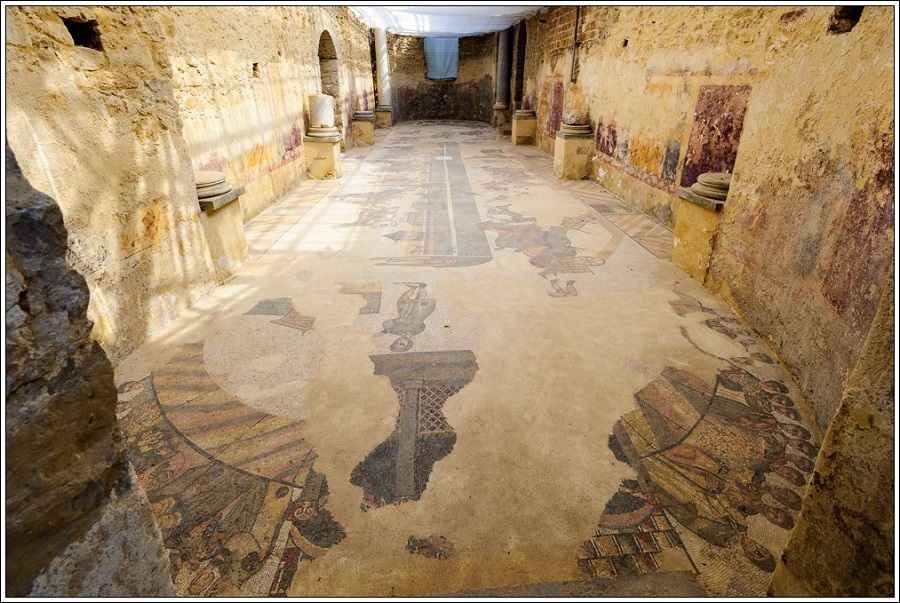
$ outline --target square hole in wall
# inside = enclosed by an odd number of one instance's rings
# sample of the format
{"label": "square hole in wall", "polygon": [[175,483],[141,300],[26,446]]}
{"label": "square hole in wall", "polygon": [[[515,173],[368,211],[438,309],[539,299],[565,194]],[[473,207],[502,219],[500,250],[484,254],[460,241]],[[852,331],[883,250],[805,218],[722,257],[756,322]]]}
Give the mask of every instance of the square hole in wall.
{"label": "square hole in wall", "polygon": [[97,22],[93,20],[62,18],[63,22],[70,34],[75,45],[89,48],[100,51],[104,51]]}

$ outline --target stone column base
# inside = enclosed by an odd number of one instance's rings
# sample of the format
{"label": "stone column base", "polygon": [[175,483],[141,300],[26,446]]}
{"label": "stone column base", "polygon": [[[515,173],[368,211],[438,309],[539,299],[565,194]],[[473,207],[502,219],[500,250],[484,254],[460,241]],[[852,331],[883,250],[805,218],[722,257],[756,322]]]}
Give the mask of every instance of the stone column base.
{"label": "stone column base", "polygon": [[[211,256],[220,280],[224,282],[240,267],[246,262],[249,256],[241,207],[237,199],[244,191],[244,187],[240,187],[227,194],[213,199],[200,199],[202,220]],[[225,200],[232,196],[232,198],[219,204],[217,200]]]}
{"label": "stone column base", "polygon": [[557,178],[568,180],[578,180],[583,178],[589,171],[588,157],[593,143],[593,135],[589,133],[572,135],[558,132],[555,139],[554,156],[554,172]]}
{"label": "stone column base", "polygon": [[372,119],[360,120],[354,119],[351,125],[351,129],[354,140],[367,145],[375,145],[374,131],[376,123],[375,117]]}
{"label": "stone column base", "polygon": [[670,256],[671,261],[700,283],[704,283],[708,272],[715,238],[724,202],[710,200],[694,194],[688,189],[680,189],[678,195],[681,199],[676,220],[672,249]]}
{"label": "stone column base", "polygon": [[342,174],[340,160],[340,150],[342,139],[338,138],[333,140],[317,140],[306,137],[303,142],[305,155],[307,160],[307,169],[310,178],[317,180],[340,178]]}
{"label": "stone column base", "polygon": [[492,127],[500,131],[500,133],[504,135],[509,134],[511,130],[508,107],[498,108],[495,104],[492,115]]}
{"label": "stone column base", "polygon": [[375,113],[376,117],[375,126],[377,128],[390,128],[392,125],[392,110],[390,106],[376,106]]}
{"label": "stone column base", "polygon": [[536,126],[536,117],[524,118],[518,118],[514,116],[512,123],[511,140],[514,145],[533,145],[535,140]]}

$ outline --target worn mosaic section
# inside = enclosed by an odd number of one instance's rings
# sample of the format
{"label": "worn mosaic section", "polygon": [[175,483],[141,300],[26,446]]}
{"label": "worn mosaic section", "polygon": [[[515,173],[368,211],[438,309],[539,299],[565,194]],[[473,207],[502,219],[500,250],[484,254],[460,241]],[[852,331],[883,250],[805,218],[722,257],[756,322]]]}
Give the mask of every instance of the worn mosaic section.
{"label": "worn mosaic section", "polygon": [[516,160],[518,156],[502,148],[493,147],[480,150],[478,157],[479,170],[491,176],[489,180],[480,182],[481,189],[498,193],[493,197],[493,201],[500,201],[507,200],[510,195],[518,195],[527,192],[531,186],[540,185],[542,180],[534,171]]}
{"label": "worn mosaic section", "polygon": [[[758,514],[773,526],[788,530],[793,527],[804,487],[817,450],[808,431],[796,422],[798,418],[786,386],[777,380],[761,380],[740,367],[720,371],[712,389],[693,373],[670,367],[634,397],[639,409],[623,417],[616,425],[609,445],[619,459],[630,464],[638,473],[638,480],[624,483],[605,510],[596,537],[587,543],[578,563],[588,576],[687,569],[688,551],[680,551],[681,558],[669,554],[664,565],[657,558],[661,545],[660,537],[633,536],[638,533],[666,531],[645,519],[653,513],[674,519],[678,525],[715,547],[737,547],[756,570],[767,574],[775,569],[775,553],[765,543],[767,533],[750,529],[748,518]],[[671,548],[684,548],[679,538],[666,538]],[[621,559],[622,555],[631,555],[631,562]],[[633,537],[638,546],[629,544]]]}
{"label": "worn mosaic section", "polygon": [[412,554],[418,554],[428,558],[446,559],[454,554],[454,546],[443,536],[432,535],[425,538],[417,538],[412,536],[407,540],[406,550]]}
{"label": "worn mosaic section", "polygon": [[[713,309],[705,306],[695,299],[685,295],[676,293],[678,299],[670,302],[670,306],[679,316],[684,317],[696,312],[711,316],[702,322],[708,328],[726,337],[742,347],[747,354],[740,356],[733,356],[726,359],[728,363],[734,366],[751,367],[755,365],[775,365],[776,361],[758,341],[756,337],[745,327],[741,320],[732,315],[720,314]],[[695,349],[713,358],[720,359],[716,354],[704,349],[693,340],[687,328],[681,325],[679,332]],[[790,411],[791,418],[799,421],[799,414]]]}
{"label": "worn mosaic section", "polygon": [[[603,265],[606,261],[606,257],[580,255],[567,235],[569,231],[579,230],[595,219],[588,216],[580,216],[568,218],[560,225],[543,229],[536,224],[534,218],[529,218],[518,212],[511,210],[508,205],[491,207],[487,212],[491,219],[478,225],[484,230],[496,233],[495,248],[499,250],[508,249],[527,255],[531,266],[541,269],[540,276],[549,282],[548,294],[552,297],[578,296],[573,278],[558,278],[562,274],[593,273],[593,270]],[[609,245],[607,257],[615,250],[616,245]]]}
{"label": "worn mosaic section", "polygon": [[584,543],[578,558],[578,566],[586,577],[610,577],[666,571],[698,571],[671,520],[664,511],[658,495],[644,492],[636,480],[626,480],[607,504],[594,536]]}
{"label": "worn mosaic section", "polygon": [[735,317],[722,315],[689,296],[681,294],[669,304],[678,316],[708,315],[701,324],[744,348],[746,355],[723,358],[697,344],[683,325],[679,333],[697,350],[730,365],[718,371],[713,385],[684,368],[666,367],[658,377],[634,395],[637,408],[616,423],[608,444],[617,458],[635,468],[637,480],[625,480],[605,508],[594,537],[585,543],[577,561],[585,576],[592,577],[680,570],[699,571],[685,540],[688,533],[712,548],[693,552],[713,561],[704,571],[717,572],[715,563],[733,563],[733,551],[716,555],[715,549],[735,551],[748,563],[742,581],[764,590],[788,530],[793,529],[801,504],[801,497],[818,451],[810,432],[800,424],[801,417],[787,387],[781,380],[758,377],[754,373],[776,362]]}
{"label": "worn mosaic section", "polygon": [[743,124],[751,89],[750,85],[733,85],[731,86],[701,86],[694,114],[694,123],[685,157],[680,184],[684,187],[694,184],[700,174],[707,172],[732,172],[743,128]]}
{"label": "worn mosaic section", "polygon": [[398,337],[390,346],[393,352],[404,352],[412,348],[414,344],[413,337],[423,332],[427,328],[424,321],[435,311],[437,301],[428,294],[426,283],[419,283],[406,283],[407,289],[398,299],[396,303],[397,311],[397,318],[386,320],[383,324],[383,330],[375,335],[381,335],[390,334]]}
{"label": "worn mosaic section", "polygon": [[362,488],[364,493],[361,510],[366,511],[386,505],[418,500],[425,489],[435,462],[450,454],[456,442],[456,434],[444,416],[442,408],[446,399],[458,392],[473,379],[478,369],[474,354],[470,351],[445,351],[371,356],[376,375],[386,375],[398,397],[400,409],[395,428],[388,438],[371,452],[353,469],[350,479],[351,483]]}
{"label": "worn mosaic section", "polygon": [[382,264],[392,264],[441,267],[470,266],[488,262],[492,257],[489,245],[483,231],[478,228],[480,216],[466,170],[460,155],[460,145],[456,142],[442,142],[429,159],[424,198],[412,204],[413,212],[407,216],[407,224],[412,228],[387,235],[395,240],[414,240],[420,242],[409,257],[374,258]]}
{"label": "worn mosaic section", "polygon": [[304,316],[294,307],[290,298],[264,299],[245,314],[250,315],[272,315],[281,317],[271,321],[272,323],[290,328],[300,330],[303,334],[314,329],[315,317]]}
{"label": "worn mosaic section", "polygon": [[[173,580],[179,596],[284,596],[301,562],[314,560],[345,537],[343,529],[324,507],[328,497],[327,479],[312,468],[317,456],[312,445],[302,437],[299,422],[249,408],[216,385],[203,368],[203,344],[184,345],[176,357],[148,379],[121,384],[118,415],[136,472],[147,493],[169,553]],[[282,300],[267,300],[256,307],[265,313],[283,310]]]}
{"label": "worn mosaic section", "polygon": [[355,283],[353,284],[343,284],[339,292],[343,294],[353,294],[361,296],[365,302],[365,306],[361,307],[358,315],[377,314],[381,311],[382,289],[380,283]]}

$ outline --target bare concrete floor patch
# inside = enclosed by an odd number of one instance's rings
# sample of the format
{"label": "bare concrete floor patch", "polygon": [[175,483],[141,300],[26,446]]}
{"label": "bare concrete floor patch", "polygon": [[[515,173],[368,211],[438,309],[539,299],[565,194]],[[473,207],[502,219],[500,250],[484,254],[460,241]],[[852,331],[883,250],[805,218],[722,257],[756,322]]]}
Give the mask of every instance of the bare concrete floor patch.
{"label": "bare concrete floor patch", "polygon": [[343,178],[328,185],[304,183],[246,227],[254,256],[244,269],[119,365],[120,419],[136,470],[164,535],[178,594],[189,596],[435,596],[762,596],[796,515],[817,448],[799,410],[796,386],[760,341],[721,301],[665,260],[670,232],[591,182],[562,183],[553,176],[552,162],[532,147],[515,147],[483,123],[415,122],[396,125],[371,148],[349,150]]}

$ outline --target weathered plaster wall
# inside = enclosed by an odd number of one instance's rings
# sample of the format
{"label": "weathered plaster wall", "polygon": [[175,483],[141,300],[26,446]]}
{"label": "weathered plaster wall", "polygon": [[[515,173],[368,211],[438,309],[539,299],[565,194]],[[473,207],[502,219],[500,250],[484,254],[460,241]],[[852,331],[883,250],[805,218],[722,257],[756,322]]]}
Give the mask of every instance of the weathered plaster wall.
{"label": "weathered plaster wall", "polygon": [[[540,126],[536,144],[546,152],[552,152],[553,140],[565,109],[579,109],[589,113],[595,133],[595,150],[592,165],[594,178],[662,222],[673,225],[678,202],[674,194],[681,179],[695,121],[708,121],[723,106],[733,114],[741,109],[741,102],[707,102],[694,120],[699,97],[719,98],[719,87],[745,86],[750,80],[765,48],[765,23],[772,20],[772,9],[741,7],[616,7],[588,6],[577,12],[578,29],[574,68],[572,58],[576,18],[576,7],[555,8],[540,13],[528,21],[529,41],[538,34],[543,39],[540,47],[529,49],[529,57],[542,56],[537,70],[528,69]],[[734,155],[711,158],[718,169],[732,171]],[[715,122],[711,131],[726,129]]]}
{"label": "weathered plaster wall", "polygon": [[490,123],[493,114],[494,94],[494,83],[496,72],[497,34],[459,38],[459,63],[458,78],[454,81],[438,81],[425,79],[424,38],[388,34],[388,49],[390,64],[393,118],[395,122],[422,119],[478,120]]}
{"label": "weathered plaster wall", "polygon": [[893,85],[894,29],[891,7],[866,7],[858,24],[848,33],[836,35],[826,33],[832,10],[821,6],[785,23],[779,18],[769,37],[766,60],[755,80],[728,200],[722,218],[711,265],[712,287],[721,287],[793,370],[823,433],[833,416],[872,320],[886,280],[887,268],[894,263],[894,108]]}
{"label": "weathered plaster wall", "polygon": [[[194,186],[193,168],[225,170],[233,184],[247,186],[240,201],[245,220],[253,217],[306,176],[302,145],[309,94],[319,90],[318,40],[328,30],[338,50],[341,99],[337,104],[346,134],[354,110],[374,105],[367,28],[343,7],[109,7],[105,8],[9,7],[7,11],[7,135],[30,180],[57,198],[69,231],[70,261],[87,279],[92,295],[89,312],[96,338],[116,363],[216,284],[216,272],[209,254]],[[102,48],[77,45],[62,19],[95,22]]]}
{"label": "weathered plaster wall", "polygon": [[67,235],[59,207],[52,198],[33,189],[23,176],[8,146],[5,159],[6,311],[5,470],[6,516],[6,594],[13,596],[173,596],[168,558],[145,495],[127,470],[127,462],[115,415],[117,399],[112,367],[102,349],[91,338],[91,325],[86,316],[88,293],[85,281],[66,261]]}
{"label": "weathered plaster wall", "polygon": [[680,202],[676,188],[690,185],[701,171],[733,171],[731,194],[715,242],[710,279],[771,343],[797,375],[823,432],[835,411],[845,379],[871,321],[885,271],[893,256],[893,15],[890,7],[866,7],[858,24],[846,34],[827,33],[834,7],[592,7],[580,9],[574,83],[569,82],[576,7],[549,8],[529,19],[526,94],[534,94],[538,115],[536,145],[549,154],[565,108],[586,109],[596,130],[592,177],[642,210],[673,227]]}
{"label": "weathered plaster wall", "polygon": [[773,576],[773,593],[779,597],[896,597],[894,581],[895,552],[894,482],[895,387],[894,376],[895,333],[893,271],[885,284],[876,317],[835,417],[823,442],[812,478],[797,523]]}
{"label": "weathered plaster wall", "polygon": [[[253,217],[307,176],[302,142],[309,116],[308,96],[326,90],[336,96],[336,125],[344,131],[346,147],[353,144],[350,124],[353,111],[375,107],[367,30],[363,24],[344,7],[219,7],[214,10],[201,6],[158,8],[160,19],[166,23],[172,64],[174,93],[184,125],[183,131],[194,168],[227,172],[230,181],[247,189],[240,201],[246,220]],[[337,54],[335,81],[320,79],[319,42],[323,32],[328,32]]]}
{"label": "weathered plaster wall", "polygon": [[[58,201],[69,232],[69,261],[86,278],[91,291],[89,317],[94,323],[94,334],[115,362],[216,284],[202,228],[189,155],[180,131],[181,125],[171,83],[171,70],[165,49],[167,30],[151,8],[6,7],[7,136],[27,178],[39,189],[49,193]],[[103,50],[76,45],[61,18],[96,21]]]}

